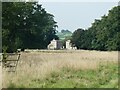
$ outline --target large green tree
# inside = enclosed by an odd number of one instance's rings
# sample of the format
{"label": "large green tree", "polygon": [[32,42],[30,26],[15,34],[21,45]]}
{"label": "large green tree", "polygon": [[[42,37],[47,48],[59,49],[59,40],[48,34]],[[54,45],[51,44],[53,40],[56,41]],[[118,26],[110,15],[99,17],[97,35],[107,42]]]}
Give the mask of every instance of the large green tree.
{"label": "large green tree", "polygon": [[111,10],[109,10],[109,14],[106,16],[107,15],[102,16],[100,20],[95,19],[94,23],[92,23],[92,26],[86,30],[79,30],[79,29],[74,32],[72,36],[72,43],[75,43],[78,48],[92,50],[90,49],[99,50],[120,50],[120,6],[117,6],[115,7]]}
{"label": "large green tree", "polygon": [[3,38],[2,36],[3,41],[2,46],[3,46],[3,50],[9,52],[13,52],[17,50],[17,48],[23,48],[42,49],[46,48],[50,41],[54,38],[58,39],[59,38],[55,35],[56,33],[56,28],[57,26],[55,21],[54,20],[54,16],[51,14],[47,13],[45,9],[41,7],[43,6],[38,4],[39,3],[25,2],[3,2],[2,5],[2,32]]}

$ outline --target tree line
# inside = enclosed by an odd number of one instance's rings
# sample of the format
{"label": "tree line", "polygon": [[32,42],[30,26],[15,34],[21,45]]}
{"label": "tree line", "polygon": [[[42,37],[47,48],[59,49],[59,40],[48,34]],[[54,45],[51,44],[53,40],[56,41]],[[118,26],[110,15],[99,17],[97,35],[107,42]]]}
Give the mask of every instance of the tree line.
{"label": "tree line", "polygon": [[[31,2],[2,2],[2,51],[5,52],[17,52],[15,51],[19,48],[24,49],[46,49],[48,44],[49,44],[52,39],[59,39],[59,38],[56,34],[57,30],[55,29],[59,26],[57,26],[57,22],[54,19],[54,15],[51,14],[46,11],[41,5],[36,2],[35,3]],[[73,45],[77,47],[78,49],[95,50],[100,50],[104,51],[109,50],[120,50],[120,6],[116,6],[111,10],[109,10],[109,14],[107,15],[102,16],[100,20],[96,19],[95,20],[91,27],[86,30],[80,28],[74,31],[74,32],[70,38]]]}
{"label": "tree line", "polygon": [[120,50],[120,6],[115,6],[117,7],[112,8],[112,10],[109,10],[109,14],[107,15],[102,16],[100,20],[96,19],[95,20],[93,24],[92,22],[92,26],[86,30],[85,30],[81,28],[78,29],[74,31],[73,35],[72,36],[72,40],[71,38],[72,43],[76,45],[78,49],[96,50],[108,51],[115,50]]}
{"label": "tree line", "polygon": [[54,21],[54,16],[46,11],[42,6],[37,3],[29,2],[3,2],[2,5],[2,51],[5,52],[14,52],[19,48],[26,49],[24,48],[35,49],[42,49],[46,48],[49,43],[53,38],[58,39],[58,36],[55,35],[57,26],[56,23],[58,23]]}

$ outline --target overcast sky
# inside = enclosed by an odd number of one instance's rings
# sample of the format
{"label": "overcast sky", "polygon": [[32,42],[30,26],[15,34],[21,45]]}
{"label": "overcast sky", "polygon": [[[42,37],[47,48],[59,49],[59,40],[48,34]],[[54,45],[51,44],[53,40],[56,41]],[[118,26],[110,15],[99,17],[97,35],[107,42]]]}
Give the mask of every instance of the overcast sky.
{"label": "overcast sky", "polygon": [[99,19],[104,15],[109,13],[107,12],[119,3],[116,2],[43,2],[39,4],[42,4],[42,7],[46,9],[46,11],[54,15],[55,16],[54,18],[57,23],[58,27],[58,31],[61,31],[63,29],[67,29],[73,32],[74,31],[79,28],[87,29],[87,28],[91,26],[91,23],[93,23],[95,19]]}

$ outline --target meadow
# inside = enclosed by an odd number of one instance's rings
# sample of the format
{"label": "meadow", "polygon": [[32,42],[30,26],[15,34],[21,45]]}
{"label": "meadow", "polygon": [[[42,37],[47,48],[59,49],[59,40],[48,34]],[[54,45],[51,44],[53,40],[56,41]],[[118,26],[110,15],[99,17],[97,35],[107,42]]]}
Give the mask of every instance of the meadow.
{"label": "meadow", "polygon": [[3,70],[2,75],[2,82],[3,88],[118,88],[118,52],[116,51],[107,52],[105,51],[97,51],[77,50],[52,50],[54,51],[46,50],[41,50],[39,51],[25,52],[21,52],[21,55],[20,60],[18,64],[16,72],[14,73],[7,72]]}

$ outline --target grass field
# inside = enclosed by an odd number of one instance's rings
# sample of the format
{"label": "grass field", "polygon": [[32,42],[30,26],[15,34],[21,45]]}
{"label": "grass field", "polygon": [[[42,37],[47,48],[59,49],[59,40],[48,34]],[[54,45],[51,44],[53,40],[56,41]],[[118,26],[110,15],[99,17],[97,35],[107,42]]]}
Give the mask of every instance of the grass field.
{"label": "grass field", "polygon": [[2,89],[2,66],[0,64],[0,89]]}
{"label": "grass field", "polygon": [[10,73],[3,71],[3,88],[117,88],[118,86],[118,52],[112,51],[113,52],[87,51],[81,50],[71,51],[63,50],[55,51],[49,51],[29,52],[21,52],[21,56],[17,69],[16,73]]}

